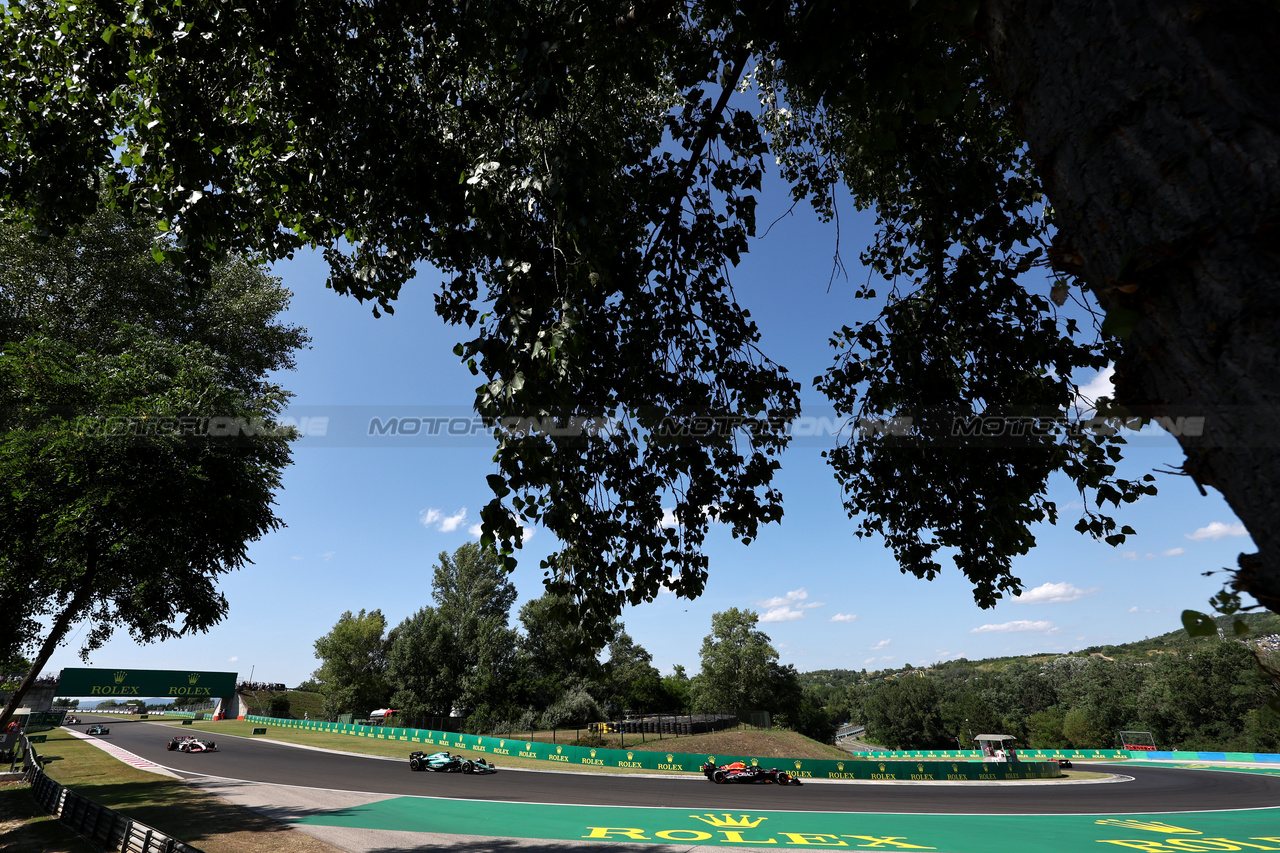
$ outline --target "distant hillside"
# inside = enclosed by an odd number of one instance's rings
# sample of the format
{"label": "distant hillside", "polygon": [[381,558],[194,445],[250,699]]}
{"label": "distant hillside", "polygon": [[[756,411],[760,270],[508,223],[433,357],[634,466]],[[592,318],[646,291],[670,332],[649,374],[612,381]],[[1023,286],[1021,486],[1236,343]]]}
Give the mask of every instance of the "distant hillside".
{"label": "distant hillside", "polygon": [[240,695],[244,698],[249,709],[247,713],[268,716],[272,697],[281,696],[289,701],[289,711],[285,718],[302,719],[306,716],[314,720],[322,719],[323,695],[316,693],[293,690],[278,691],[262,690],[260,691],[241,691]]}
{"label": "distant hillside", "polygon": [[[1118,645],[1098,645],[1071,652],[1036,653],[1028,655],[990,658],[974,661],[963,658],[933,664],[925,670],[931,674],[944,672],[948,669],[959,668],[1000,671],[1014,661],[1047,660],[1064,656],[1099,657],[1123,661],[1149,660],[1154,655],[1193,651],[1196,647],[1218,642],[1214,637],[1191,638],[1182,628],[1155,637]],[[815,690],[819,695],[854,684],[899,678],[919,672],[918,668],[909,665],[905,668],[868,671],[833,669],[800,673],[800,683]],[[1269,612],[1245,614],[1241,617],[1250,628],[1241,638],[1250,644],[1275,651],[1280,649],[1280,615]],[[1219,617],[1216,621],[1222,634],[1231,638],[1233,617]]]}

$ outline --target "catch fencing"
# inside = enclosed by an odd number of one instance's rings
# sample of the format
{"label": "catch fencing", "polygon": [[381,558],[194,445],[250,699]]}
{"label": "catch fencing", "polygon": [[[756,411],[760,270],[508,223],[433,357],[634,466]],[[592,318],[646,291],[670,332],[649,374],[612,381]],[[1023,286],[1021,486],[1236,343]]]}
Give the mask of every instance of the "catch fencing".
{"label": "catch fencing", "polygon": [[101,849],[123,853],[203,853],[199,849],[173,838],[155,829],[105,807],[74,792],[51,779],[43,771],[42,764],[31,743],[23,737],[25,781],[29,783],[36,803],[45,811],[65,826]]}

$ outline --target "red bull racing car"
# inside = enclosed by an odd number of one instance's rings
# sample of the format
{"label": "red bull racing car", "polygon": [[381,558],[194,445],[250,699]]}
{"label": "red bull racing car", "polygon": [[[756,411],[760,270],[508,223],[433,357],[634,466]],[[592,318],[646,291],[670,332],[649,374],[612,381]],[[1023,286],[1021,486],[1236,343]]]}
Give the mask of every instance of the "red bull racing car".
{"label": "red bull racing car", "polygon": [[800,780],[786,772],[773,768],[763,768],[740,761],[718,766],[711,760],[700,767],[706,778],[718,784],[731,783],[773,783],[781,785],[801,785]]}

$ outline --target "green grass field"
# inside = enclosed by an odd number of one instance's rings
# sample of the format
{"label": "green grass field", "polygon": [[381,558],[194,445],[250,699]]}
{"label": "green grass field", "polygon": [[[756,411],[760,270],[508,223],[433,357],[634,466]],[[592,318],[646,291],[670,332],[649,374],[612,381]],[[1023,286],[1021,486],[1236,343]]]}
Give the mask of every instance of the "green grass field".
{"label": "green grass field", "polygon": [[[47,776],[85,797],[211,853],[334,853],[338,849],[252,811],[229,803],[178,780],[134,768],[60,729],[50,732],[39,750],[49,760],[45,769]],[[0,819],[4,819],[3,853],[40,853],[58,851],[89,853],[93,848],[38,811],[25,784],[0,789]]]}

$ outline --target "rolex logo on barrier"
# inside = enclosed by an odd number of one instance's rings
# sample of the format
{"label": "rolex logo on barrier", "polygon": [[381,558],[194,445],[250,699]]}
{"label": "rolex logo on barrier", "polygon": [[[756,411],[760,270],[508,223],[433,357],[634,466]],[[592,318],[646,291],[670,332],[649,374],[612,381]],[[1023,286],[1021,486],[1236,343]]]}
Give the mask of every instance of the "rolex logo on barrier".
{"label": "rolex logo on barrier", "polygon": [[673,754],[667,754],[666,757],[667,763],[672,763],[674,759]]}
{"label": "rolex logo on barrier", "polygon": [[917,764],[917,768],[918,772],[923,773],[924,769],[923,764]]}
{"label": "rolex logo on barrier", "polygon": [[561,754],[563,750],[563,746],[557,746],[556,748],[556,752],[557,754]]}
{"label": "rolex logo on barrier", "polygon": [[748,815],[739,815],[737,819],[733,818],[731,814],[725,813],[718,817],[710,813],[704,813],[706,816],[691,815],[689,816],[716,827],[742,829],[755,828],[768,817],[758,817],[753,819]]}
{"label": "rolex logo on barrier", "polygon": [[798,760],[796,760],[795,762],[794,760],[794,765],[795,769],[800,770],[802,766],[802,762]]}
{"label": "rolex logo on barrier", "polygon": [[627,751],[627,760],[629,761],[633,760],[634,756],[634,753],[629,751],[628,753]]}
{"label": "rolex logo on barrier", "polygon": [[716,763],[716,760],[715,756],[708,756],[708,762],[714,764]]}
{"label": "rolex logo on barrier", "polygon": [[1196,830],[1178,827],[1157,821],[1143,821],[1131,819],[1105,819],[1095,821],[1096,825],[1112,826],[1129,829],[1135,829],[1168,834],[1204,834]]}
{"label": "rolex logo on barrier", "polygon": [[532,743],[530,742],[526,742],[525,747],[526,751],[531,751],[532,749]]}
{"label": "rolex logo on barrier", "polygon": [[595,758],[597,753],[596,749],[592,748],[591,750],[590,748],[590,757]]}
{"label": "rolex logo on barrier", "polygon": [[115,683],[119,684],[123,683],[126,679],[128,674],[127,671],[118,671],[114,673],[113,679]]}
{"label": "rolex logo on barrier", "polygon": [[499,745],[500,748],[505,748],[505,740],[500,740]]}
{"label": "rolex logo on barrier", "polygon": [[195,685],[201,677],[201,673],[193,672],[188,675],[188,679],[189,685]]}
{"label": "rolex logo on barrier", "polygon": [[837,762],[837,767],[839,771],[843,771],[845,766],[843,762]]}
{"label": "rolex logo on barrier", "polygon": [[882,762],[878,766],[878,768],[880,772],[884,772],[885,770],[885,766]]}
{"label": "rolex logo on barrier", "polygon": [[751,765],[754,766],[758,766],[759,762],[758,763],[758,759],[753,758],[751,761]]}

